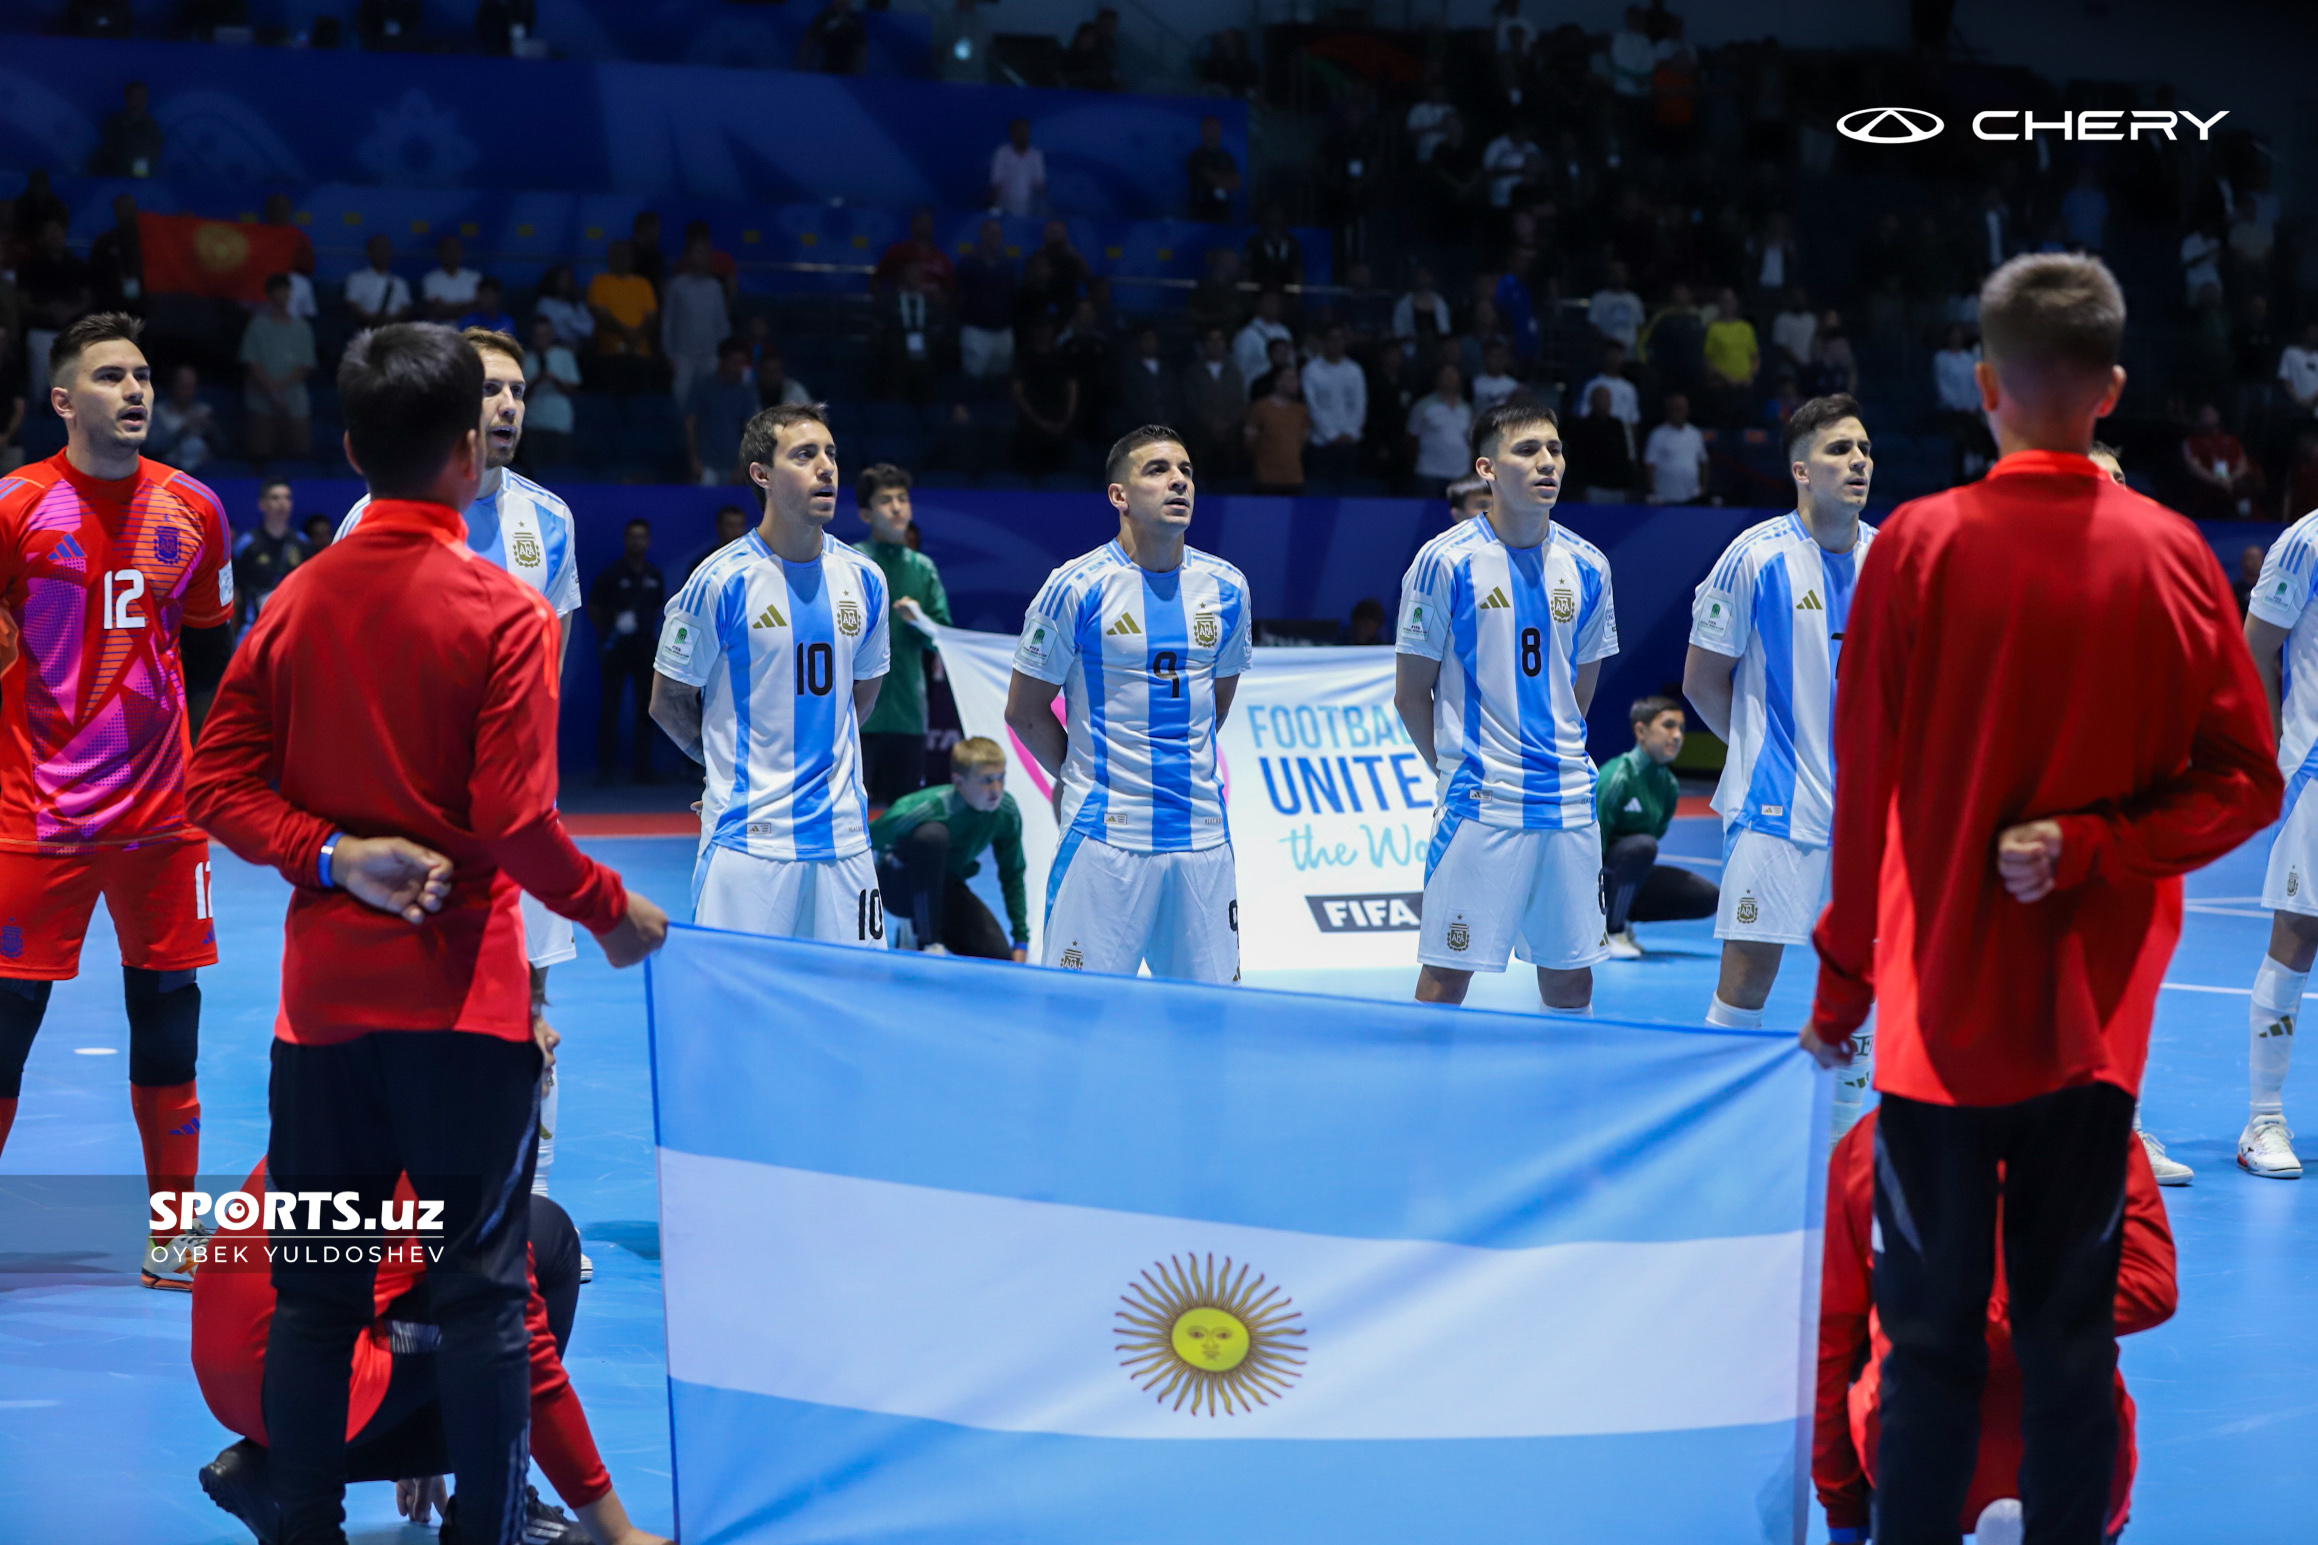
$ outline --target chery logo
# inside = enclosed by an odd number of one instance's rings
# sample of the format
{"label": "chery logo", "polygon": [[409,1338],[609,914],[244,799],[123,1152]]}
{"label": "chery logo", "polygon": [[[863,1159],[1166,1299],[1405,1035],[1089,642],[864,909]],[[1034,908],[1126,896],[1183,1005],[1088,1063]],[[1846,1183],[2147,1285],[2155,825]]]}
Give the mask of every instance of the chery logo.
{"label": "chery logo", "polygon": [[[2191,112],[2159,109],[2090,109],[2062,113],[2051,119],[2038,119],[2032,110],[1987,110],[1975,114],[1970,127],[1975,138],[1989,142],[2033,141],[2041,132],[2078,142],[2138,141],[2145,135],[2176,141],[2183,126],[2195,128],[2199,142],[2209,141],[2211,129],[2228,115],[2226,108],[2205,119]],[[1858,109],[1837,120],[1838,133],[1856,141],[1879,145],[1902,145],[1922,142],[1944,133],[1945,123],[1937,114],[1916,108],[1889,106]]]}
{"label": "chery logo", "polygon": [[1944,130],[1944,120],[1929,111],[1902,107],[1870,107],[1851,112],[1837,121],[1837,130],[1846,137],[1870,144],[1913,144],[1936,136]]}

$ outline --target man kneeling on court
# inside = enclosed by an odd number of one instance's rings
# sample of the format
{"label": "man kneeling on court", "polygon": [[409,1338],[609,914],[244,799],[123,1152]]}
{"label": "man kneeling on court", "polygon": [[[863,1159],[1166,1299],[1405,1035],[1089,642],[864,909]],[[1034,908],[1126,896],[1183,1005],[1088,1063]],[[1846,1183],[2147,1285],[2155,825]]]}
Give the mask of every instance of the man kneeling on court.
{"label": "man kneeling on court", "polygon": [[[1873,1224],[1877,1113],[1869,1112],[1837,1143],[1832,1154],[1826,1212],[1813,1473],[1834,1545],[1867,1539],[1882,1414],[1882,1364],[1890,1342],[1872,1304],[1871,1282],[1879,1254]],[[2022,1382],[2012,1345],[2009,1303],[2001,1263],[2001,1222],[1988,1243],[1999,1263],[1987,1315],[1987,1375],[1979,1403],[1979,1452],[1958,1527],[1981,1545],[2016,1545],[2021,1537]],[[2174,1242],[2150,1161],[2140,1142],[2128,1139],[2124,1215],[2114,1314],[2116,1334],[2131,1334],[2158,1326],[2174,1314],[2178,1297]],[[2118,1436],[2104,1537],[2113,1543],[2127,1521],[2136,1462],[2135,1408],[2119,1371],[2112,1384]]]}
{"label": "man kneeling on court", "polygon": [[[410,1236],[384,1241],[373,1293],[378,1315],[355,1345],[349,1394],[345,1478],[350,1481],[394,1480],[399,1511],[420,1525],[440,1505],[443,1545],[477,1538],[458,1525],[458,1498],[443,1498],[441,1475],[448,1467],[436,1368],[440,1331],[431,1312],[423,1248]],[[578,1520],[543,1502],[528,1486],[521,1538],[529,1545],[669,1545],[631,1523],[596,1448],[585,1413],[561,1361],[571,1334],[580,1284],[580,1241],[564,1209],[543,1194],[531,1193],[528,1203],[530,1452]],[[202,1488],[220,1507],[241,1519],[264,1545],[281,1539],[280,1508],[272,1492],[261,1391],[275,1296],[265,1253],[271,1236],[263,1227],[220,1230],[194,1283],[191,1336],[194,1371],[214,1417],[241,1438],[200,1471]],[[267,1170],[262,1159],[242,1189],[252,1197],[264,1194]],[[406,1207],[417,1198],[406,1175],[395,1194]]]}
{"label": "man kneeling on court", "polygon": [[[952,783],[917,790],[895,801],[869,828],[889,920],[909,921],[918,950],[1020,962],[1026,960],[1030,936],[1020,810],[1005,788],[1006,760],[1003,748],[987,737],[969,737],[952,747]],[[1010,937],[968,884],[986,850],[994,853],[1012,932]]]}

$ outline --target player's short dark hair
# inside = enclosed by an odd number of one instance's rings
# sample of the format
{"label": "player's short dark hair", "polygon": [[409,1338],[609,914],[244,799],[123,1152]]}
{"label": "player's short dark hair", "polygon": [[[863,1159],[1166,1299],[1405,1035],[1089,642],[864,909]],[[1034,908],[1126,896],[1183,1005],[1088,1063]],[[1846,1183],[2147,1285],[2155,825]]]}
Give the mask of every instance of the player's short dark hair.
{"label": "player's short dark hair", "polygon": [[1135,452],[1148,446],[1164,443],[1185,444],[1184,435],[1168,426],[1149,424],[1131,430],[1113,443],[1105,459],[1105,486],[1123,481],[1129,460]]}
{"label": "player's short dark hair", "polygon": [[481,358],[474,345],[457,331],[439,324],[399,323],[361,332],[347,347],[338,366],[337,383],[348,445],[374,497],[411,497],[426,492],[463,438],[478,431],[484,375]]}
{"label": "player's short dark hair", "polygon": [[624,523],[623,532],[639,527],[644,527],[649,533],[650,523],[648,519],[641,516],[631,518]]}
{"label": "player's short dark hair", "polygon": [[1635,700],[1629,707],[1629,723],[1635,726],[1647,725],[1666,712],[1684,713],[1683,705],[1673,697],[1662,694],[1651,694]]}
{"label": "player's short dark hair", "polygon": [[1791,464],[1796,457],[1798,447],[1806,445],[1816,432],[1847,417],[1859,419],[1864,426],[1863,410],[1857,399],[1848,393],[1833,393],[1809,399],[1798,405],[1788,420],[1783,433],[1782,452],[1784,460]]}
{"label": "player's short dark hair", "polygon": [[1451,481],[1445,489],[1445,498],[1452,510],[1461,507],[1464,501],[1474,495],[1489,492],[1490,486],[1486,481],[1476,476],[1468,476]]}
{"label": "player's short dark hair", "polygon": [[2092,456],[2106,456],[2122,465],[2122,457],[2120,449],[2096,438],[2091,442],[2087,453]]}
{"label": "player's short dark hair", "polygon": [[496,351],[513,360],[519,368],[527,367],[527,353],[522,344],[506,333],[477,326],[463,329],[460,335],[476,349]]}
{"label": "player's short dark hair", "polygon": [[1508,431],[1541,423],[1549,424],[1558,432],[1560,427],[1558,415],[1550,405],[1518,393],[1485,410],[1475,417],[1470,434],[1469,446],[1475,461],[1484,456],[1493,456],[1502,438]]}
{"label": "player's short dark hair", "polygon": [[905,469],[890,462],[880,462],[865,468],[859,475],[856,487],[856,504],[865,512],[879,493],[889,490],[908,491],[913,485],[912,475]]}
{"label": "player's short dark hair", "polygon": [[81,318],[64,329],[51,345],[48,364],[51,386],[61,386],[67,383],[80,355],[95,344],[112,341],[140,342],[143,323],[139,318],[120,312],[96,312]]}
{"label": "player's short dark hair", "polygon": [[1999,371],[2060,369],[2071,374],[2105,375],[2118,363],[2127,311],[2122,292],[2111,272],[2098,258],[2080,254],[2040,253],[2016,257],[1992,272],[1981,288],[1979,318],[1984,355]]}
{"label": "player's short dark hair", "polygon": [[268,476],[260,479],[258,492],[261,499],[274,488],[278,487],[291,490],[292,484],[288,478],[277,476]]}
{"label": "player's short dark hair", "polygon": [[742,434],[739,459],[742,466],[771,462],[777,449],[781,430],[805,424],[819,425],[826,430],[829,426],[826,416],[818,404],[780,404],[762,409],[748,421]]}

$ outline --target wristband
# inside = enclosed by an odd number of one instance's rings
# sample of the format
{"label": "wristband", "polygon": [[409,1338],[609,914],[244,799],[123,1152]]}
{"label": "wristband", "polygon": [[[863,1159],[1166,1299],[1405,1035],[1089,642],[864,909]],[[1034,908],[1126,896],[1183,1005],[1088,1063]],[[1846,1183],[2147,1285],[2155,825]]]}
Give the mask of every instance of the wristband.
{"label": "wristband", "polygon": [[341,831],[334,831],[325,841],[319,851],[317,863],[318,884],[325,890],[336,888],[333,876],[333,860],[336,847],[345,834]]}

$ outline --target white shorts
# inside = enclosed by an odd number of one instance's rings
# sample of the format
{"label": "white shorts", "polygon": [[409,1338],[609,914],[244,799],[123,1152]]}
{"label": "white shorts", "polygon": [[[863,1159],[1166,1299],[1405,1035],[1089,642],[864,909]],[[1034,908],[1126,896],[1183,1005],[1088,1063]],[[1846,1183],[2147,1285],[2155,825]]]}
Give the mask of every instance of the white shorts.
{"label": "white shorts", "polygon": [[697,861],[693,885],[694,922],[700,926],[740,932],[887,949],[882,898],[873,853],[868,847],[856,854],[828,861],[780,860],[752,856],[730,848],[711,845]]}
{"label": "white shorts", "polygon": [[1424,890],[1418,957],[1423,964],[1458,970],[1503,972],[1510,953],[1545,970],[1577,970],[1602,961],[1608,954],[1602,891],[1602,854],[1599,828],[1537,829],[1494,827],[1465,817],[1443,816],[1436,825]]}
{"label": "white shorts", "polygon": [[1785,838],[1741,828],[1727,837],[1715,931],[1717,939],[1807,946],[1827,898],[1831,871],[1831,849],[1803,847]]}
{"label": "white shorts", "polygon": [[2318,779],[2305,784],[2289,809],[2274,840],[2262,893],[2262,905],[2269,910],[2318,916]]}
{"label": "white shorts", "polygon": [[1189,852],[1146,854],[1123,849],[1067,832],[1050,874],[1041,964],[1067,969],[1132,976],[1145,961],[1155,977],[1213,983],[1237,982],[1240,967],[1235,863],[1229,843]]}
{"label": "white shorts", "polygon": [[574,959],[577,955],[575,926],[570,920],[551,911],[527,892],[521,895],[521,911],[528,963],[534,967],[546,967]]}

